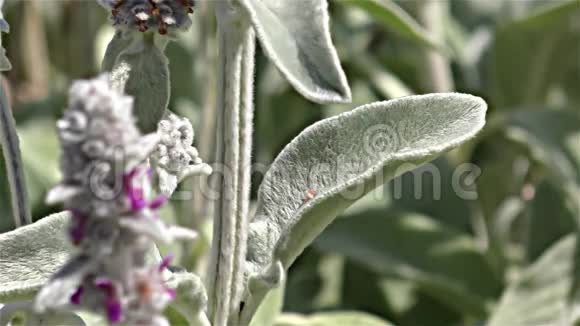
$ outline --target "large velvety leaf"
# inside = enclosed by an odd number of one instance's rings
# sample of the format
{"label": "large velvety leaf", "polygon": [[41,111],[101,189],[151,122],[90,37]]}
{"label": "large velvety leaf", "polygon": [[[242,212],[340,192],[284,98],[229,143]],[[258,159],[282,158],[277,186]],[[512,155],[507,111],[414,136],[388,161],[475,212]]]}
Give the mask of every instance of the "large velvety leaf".
{"label": "large velvety leaf", "polygon": [[320,313],[309,316],[306,316],[294,314],[286,314],[281,316],[275,323],[276,326],[334,326],[338,325],[375,326],[388,326],[392,324],[371,315],[360,312],[340,311],[342,312],[336,312]]}
{"label": "large velvety leaf", "polygon": [[562,239],[548,250],[532,265],[523,271],[517,281],[507,288],[488,325],[495,326],[562,325],[573,325],[573,313],[570,300],[572,294],[571,289],[578,279],[579,273],[578,265],[577,240],[576,236],[571,235]]}
{"label": "large velvety leaf", "polygon": [[580,53],[580,43],[578,39],[579,26],[577,22],[580,16],[580,5],[577,0],[568,0],[564,1],[548,1],[548,8],[544,8],[526,17],[499,27],[496,31],[493,53],[494,63],[494,75],[498,104],[507,108],[511,108],[524,104],[543,104],[551,83],[559,80],[569,72],[571,65],[578,61]]}
{"label": "large velvety leaf", "polygon": [[287,146],[277,158],[267,173],[260,188],[256,215],[250,224],[246,270],[249,282],[245,300],[252,300],[251,305],[257,304],[270,287],[275,286],[283,276],[284,272],[305,247],[342,211],[358,199],[387,180],[430,160],[474,136],[484,126],[486,105],[480,98],[461,94],[434,94],[421,96],[414,96],[367,105],[341,115],[321,121],[306,129]]}
{"label": "large velvety leaf", "polygon": [[389,0],[345,0],[337,2],[344,4],[355,6],[364,10],[381,24],[404,37],[426,46],[435,48],[440,50],[445,49],[445,45],[435,39],[428,31],[423,28],[408,14],[393,1]]}
{"label": "large velvety leaf", "polygon": [[393,276],[415,282],[421,289],[460,312],[480,316],[485,314],[486,306],[499,293],[500,283],[482,253],[477,247],[472,238],[428,217],[417,214],[376,210],[337,220],[315,242],[316,247],[327,252],[339,253],[377,273],[388,276]]}
{"label": "large velvety leaf", "polygon": [[73,250],[65,234],[65,230],[69,217],[69,213],[63,212],[43,218],[37,222],[0,235],[0,302],[8,302],[25,298],[30,298],[68,259]]}
{"label": "large velvety leaf", "polygon": [[327,0],[280,0],[276,1],[262,0],[238,0],[249,16],[262,46],[266,54],[296,89],[300,93],[310,100],[321,103],[344,102],[350,101],[351,96],[349,87],[330,36]]}

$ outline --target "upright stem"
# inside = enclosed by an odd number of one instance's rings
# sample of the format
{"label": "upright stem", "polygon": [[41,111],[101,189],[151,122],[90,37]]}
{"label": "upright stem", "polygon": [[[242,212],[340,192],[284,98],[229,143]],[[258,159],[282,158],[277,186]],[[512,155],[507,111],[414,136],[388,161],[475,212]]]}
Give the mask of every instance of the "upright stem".
{"label": "upright stem", "polygon": [[[198,5],[200,35],[202,39],[200,50],[202,57],[199,61],[205,66],[197,78],[205,81],[202,114],[202,120],[199,127],[199,133],[196,137],[198,150],[201,157],[210,162],[215,162],[214,154],[215,142],[214,133],[216,129],[216,102],[217,98],[216,89],[216,72],[211,68],[216,66],[216,55],[214,47],[215,43],[215,31],[212,27],[215,22],[210,6],[214,6],[212,2],[206,1],[201,1]],[[209,216],[211,209],[202,185],[206,185],[210,177],[206,176],[200,176],[196,178],[199,186],[193,194],[193,206],[194,214],[193,227],[198,228],[202,226]]]}
{"label": "upright stem", "polygon": [[13,214],[15,227],[19,227],[28,224],[32,222],[28,204],[28,201],[24,176],[23,166],[15,124],[5,91],[0,77],[0,143],[2,147],[9,182],[11,197],[12,212]]}
{"label": "upright stem", "polygon": [[[431,49],[427,49],[423,55],[423,70],[425,73],[424,86],[428,92],[449,92],[454,90],[454,83],[450,66],[450,62],[446,56],[435,50]],[[419,0],[416,4],[417,19],[422,23],[426,30],[430,32],[433,36],[439,40],[444,40],[444,36],[445,21],[449,12],[449,3],[445,0]]]}
{"label": "upright stem", "polygon": [[210,299],[209,306],[211,319],[214,326],[222,326],[231,323],[230,315],[235,316],[239,308],[238,303],[242,289],[243,270],[242,266],[245,260],[248,217],[252,139],[254,54],[255,44],[254,32],[246,19],[240,13],[232,1],[220,1],[215,3],[218,23],[218,41],[219,45],[218,74],[218,141],[216,162],[221,164],[222,172],[219,177],[220,197],[214,211],[214,236],[212,248],[212,262],[210,266],[208,287]]}

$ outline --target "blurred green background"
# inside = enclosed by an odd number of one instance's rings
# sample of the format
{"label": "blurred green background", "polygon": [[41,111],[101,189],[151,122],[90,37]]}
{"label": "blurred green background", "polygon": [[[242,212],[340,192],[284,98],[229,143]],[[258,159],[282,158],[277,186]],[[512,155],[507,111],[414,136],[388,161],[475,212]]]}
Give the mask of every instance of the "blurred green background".
{"label": "blurred green background", "polygon": [[[329,0],[333,38],[353,92],[353,104],[321,106],[301,97],[258,50],[256,81],[256,123],[254,159],[258,163],[267,165],[292,138],[313,122],[352,109],[358,105],[407,95],[443,91],[459,91],[484,97],[489,106],[487,126],[477,139],[432,163],[439,173],[408,173],[366,197],[332,225],[294,264],[286,281],[284,311],[303,313],[349,309],[367,312],[398,325],[520,325],[553,325],[555,316],[579,304],[578,286],[580,266],[576,244],[580,214],[580,1],[470,0],[432,1],[427,5],[414,1],[378,2],[370,0]],[[93,1],[66,0],[26,1],[7,1],[3,10],[12,32],[3,39],[14,68],[5,75],[20,137],[33,216],[38,218],[60,209],[42,203],[48,188],[59,180],[59,152],[55,123],[66,104],[68,86],[72,80],[94,76],[99,72],[100,61],[114,30],[107,23],[107,13]],[[196,128],[196,144],[205,160],[212,162],[215,63],[215,26],[210,3],[201,2],[194,17],[194,25],[168,46],[172,86],[171,110],[191,118]],[[198,197],[188,200],[174,200],[163,216],[204,230],[208,228],[207,208]],[[179,253],[182,265],[201,271],[209,240],[205,237],[193,247],[162,248]],[[0,159],[0,232],[13,229],[6,178]],[[477,197],[468,199],[457,191],[457,183]],[[183,185],[184,190],[199,188],[197,179]],[[256,173],[253,182],[254,195],[262,176]],[[459,173],[469,163],[471,173]]]}

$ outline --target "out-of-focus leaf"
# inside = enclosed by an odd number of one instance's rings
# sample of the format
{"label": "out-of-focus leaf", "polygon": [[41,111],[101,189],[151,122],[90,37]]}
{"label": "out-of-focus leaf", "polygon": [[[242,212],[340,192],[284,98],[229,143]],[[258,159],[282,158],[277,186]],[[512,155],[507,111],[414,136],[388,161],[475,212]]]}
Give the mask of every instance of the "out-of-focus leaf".
{"label": "out-of-focus leaf", "polygon": [[263,135],[263,137],[256,137],[257,162],[268,163],[272,161],[275,157],[292,138],[307,126],[319,120],[322,116],[321,111],[316,108],[316,104],[310,102],[292,89],[284,79],[277,69],[270,65],[268,65],[260,76],[257,82],[257,93],[258,97],[256,107],[257,111],[256,118],[257,135]]}
{"label": "out-of-focus leaf", "polygon": [[291,0],[280,1],[256,0],[238,0],[247,13],[253,25],[265,53],[295,88],[299,92],[308,99],[321,103],[349,102],[351,98],[349,86],[330,36],[329,25],[328,6],[326,0],[302,0],[298,2]]}
{"label": "out-of-focus leaf", "polygon": [[334,312],[320,313],[308,316],[293,314],[285,314],[280,316],[274,326],[335,326],[339,325],[374,326],[388,326],[392,324],[371,315],[360,312],[340,311],[342,312]]}
{"label": "out-of-focus leaf", "polygon": [[355,59],[355,64],[367,74],[374,87],[385,99],[389,99],[413,95],[414,93],[409,87],[394,74],[383,67],[381,67],[377,61],[371,56],[365,56],[361,54],[360,58]]}
{"label": "out-of-focus leaf", "polygon": [[8,302],[16,300],[28,299],[67,261],[73,250],[66,237],[65,232],[69,217],[67,211],[48,216],[34,223],[0,235],[0,291],[0,302]]}
{"label": "out-of-focus leaf", "polygon": [[126,62],[131,68],[125,89],[126,93],[134,97],[134,113],[137,118],[137,123],[141,131],[145,133],[157,130],[157,124],[164,114],[169,102],[170,92],[170,85],[168,64],[168,60],[163,52],[151,43],[144,42],[144,48],[139,51],[133,52],[127,51],[120,54],[117,63]]}
{"label": "out-of-focus leaf", "polygon": [[533,200],[530,205],[530,211],[529,232],[527,240],[527,260],[534,261],[547,249],[563,236],[575,229],[574,216],[567,204],[566,194],[553,183],[548,181],[544,181],[535,188],[535,195]]}
{"label": "out-of-focus leaf", "polygon": [[497,326],[560,325],[573,325],[575,320],[578,316],[573,312],[577,311],[577,303],[571,301],[573,285],[577,285],[579,276],[577,236],[571,235],[563,238],[549,249],[532,265],[524,270],[515,282],[506,289],[499,304],[488,323],[489,326]]}
{"label": "out-of-focus leaf", "polygon": [[493,70],[495,81],[497,100],[497,104],[506,108],[512,108],[524,104],[544,104],[546,95],[551,85],[562,77],[578,59],[580,55],[580,43],[578,37],[580,26],[577,22],[580,18],[580,5],[577,0],[550,2],[547,7],[535,12],[528,16],[501,26],[496,30],[493,54],[494,60]]}
{"label": "out-of-focus leaf", "polygon": [[345,309],[361,311],[365,311],[384,318],[394,315],[395,312],[388,299],[388,295],[384,292],[379,283],[381,278],[378,274],[354,262],[348,260],[344,265],[342,285],[341,287],[342,295],[342,299],[341,306]]}
{"label": "out-of-focus leaf", "polygon": [[446,45],[436,40],[428,31],[424,29],[408,14],[393,1],[389,0],[346,0],[337,2],[344,4],[355,6],[361,8],[366,12],[377,20],[377,22],[383,25],[387,28],[401,35],[422,45],[445,51],[447,50]]}
{"label": "out-of-focus leaf", "polygon": [[14,319],[23,321],[25,325],[59,325],[76,326],[93,325],[87,324],[84,319],[75,313],[63,311],[54,311],[38,314],[34,311],[32,302],[28,301],[22,301],[20,302],[10,303],[3,306],[0,303],[0,326],[6,326],[19,325],[13,322]]}
{"label": "out-of-focus leaf", "polygon": [[296,262],[290,268],[285,284],[284,311],[290,311],[300,313],[310,313],[320,308],[316,304],[316,298],[322,290],[324,280],[320,272],[320,264],[324,256],[317,251],[307,247],[303,254],[297,258]]}
{"label": "out-of-focus leaf", "polygon": [[[33,120],[19,127],[18,131],[28,193],[28,199],[34,214],[35,212],[40,213],[44,208],[44,199],[47,190],[58,181],[59,176],[58,165],[59,145],[53,120]],[[8,230],[13,227],[10,205],[10,197],[7,189],[0,189],[0,228],[0,232]],[[8,184],[6,178],[3,160],[0,157],[0,182],[3,186]],[[6,191],[4,196],[2,191]]]}
{"label": "out-of-focus leaf", "polygon": [[209,325],[209,321],[205,312],[206,311],[208,298],[202,281],[199,276],[183,271],[185,272],[172,272],[166,280],[168,287],[175,289],[176,296],[175,300],[171,303],[171,307],[181,314],[189,323],[189,325],[197,325],[201,326],[205,325]]}
{"label": "out-of-focus leaf", "polygon": [[59,167],[59,143],[55,124],[53,120],[33,120],[19,128],[19,134],[27,184],[29,200],[33,210],[44,207],[45,196],[48,189],[58,182],[60,176]]}
{"label": "out-of-focus leaf", "polygon": [[154,132],[157,128],[157,124],[165,112],[169,103],[170,91],[170,82],[168,60],[163,51],[168,43],[164,42],[157,42],[154,37],[140,35],[134,38],[125,38],[117,33],[109,44],[102,65],[103,70],[112,72],[112,81],[115,86],[124,90],[126,94],[133,96],[134,100],[134,113],[137,119],[137,124],[143,133]]}
{"label": "out-of-focus leaf", "polygon": [[390,193],[393,205],[404,210],[417,212],[434,218],[459,230],[466,231],[470,230],[470,217],[471,213],[468,206],[469,202],[478,199],[473,184],[462,184],[460,178],[465,178],[468,173],[477,173],[472,169],[478,169],[473,165],[453,166],[447,158],[441,157],[416,169],[408,172],[393,180],[389,183]]}
{"label": "out-of-focus leaf", "polygon": [[568,110],[533,110],[531,111],[520,111],[511,115],[505,132],[508,138],[525,146],[531,153],[534,158],[548,167],[552,175],[565,186],[569,184],[580,188],[580,112]]}
{"label": "out-of-focus leaf", "polygon": [[499,292],[501,283],[494,274],[485,257],[470,237],[427,217],[411,213],[381,211],[369,212],[336,221],[318,238],[314,245],[321,250],[343,254],[348,258],[380,274],[394,276],[415,282],[421,289],[460,312],[482,317],[486,313],[488,306]]}
{"label": "out-of-focus leaf", "polygon": [[[477,180],[478,201],[485,217],[491,221],[499,208],[508,197],[515,196],[519,196],[522,187],[526,181],[525,179],[531,168],[531,163],[527,157],[525,148],[508,140],[501,137],[489,137],[480,142],[475,150],[473,158],[475,164],[481,168],[482,174]],[[502,180],[501,184],[497,180]]]}

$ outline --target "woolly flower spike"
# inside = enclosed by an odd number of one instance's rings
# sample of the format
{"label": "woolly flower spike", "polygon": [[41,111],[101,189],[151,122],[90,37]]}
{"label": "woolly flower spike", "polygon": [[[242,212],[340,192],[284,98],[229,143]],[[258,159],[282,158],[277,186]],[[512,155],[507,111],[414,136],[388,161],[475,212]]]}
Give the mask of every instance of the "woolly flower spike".
{"label": "woolly flower spike", "polygon": [[190,121],[184,117],[180,117],[172,113],[168,113],[164,119],[159,122],[158,127],[158,134],[160,138],[160,142],[157,146],[151,157],[152,164],[156,167],[156,170],[159,177],[159,189],[164,195],[169,196],[173,193],[178,183],[188,176],[195,175],[208,175],[212,173],[212,169],[199,158],[197,149],[192,144],[194,137],[194,132]]}
{"label": "woolly flower spike", "polygon": [[80,249],[78,255],[72,259],[45,285],[36,298],[35,306],[38,311],[57,308],[80,308],[104,314],[111,323],[123,322],[132,325],[168,325],[161,312],[175,294],[165,286],[162,274],[169,261],[163,261],[160,266],[147,266],[144,255],[153,246],[152,239],[168,242],[178,238],[193,239],[196,233],[187,229],[167,225],[158,218],[157,211],[167,201],[165,196],[155,196],[152,186],[153,175],[146,162],[149,155],[160,140],[157,134],[142,136],[135,126],[132,116],[132,99],[112,88],[108,76],[104,75],[94,80],[74,82],[69,95],[69,109],[58,123],[58,127],[63,151],[61,162],[64,181],[50,192],[48,200],[52,202],[64,202],[65,207],[71,211],[72,218],[69,233],[71,242]]}
{"label": "woolly flower spike", "polygon": [[187,30],[192,23],[189,17],[193,10],[195,4],[194,0],[98,0],[103,6],[111,11],[111,19],[114,26],[120,29],[131,30],[137,30],[144,33],[150,29],[156,29],[162,35],[167,34],[169,30],[176,29]]}
{"label": "woolly flower spike", "polygon": [[123,95],[111,88],[108,76],[104,75],[96,79],[88,81],[76,81],[69,91],[69,108],[62,119],[58,121],[57,125],[63,150],[61,161],[61,168],[63,175],[63,182],[48,193],[47,202],[52,203],[62,202],[75,211],[76,215],[85,215],[89,213],[104,217],[112,215],[124,209],[125,201],[119,194],[122,190],[122,181],[123,169],[131,169],[145,160],[160,140],[157,135],[153,134],[142,137],[136,127],[132,114],[133,99]]}

